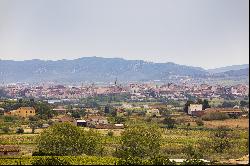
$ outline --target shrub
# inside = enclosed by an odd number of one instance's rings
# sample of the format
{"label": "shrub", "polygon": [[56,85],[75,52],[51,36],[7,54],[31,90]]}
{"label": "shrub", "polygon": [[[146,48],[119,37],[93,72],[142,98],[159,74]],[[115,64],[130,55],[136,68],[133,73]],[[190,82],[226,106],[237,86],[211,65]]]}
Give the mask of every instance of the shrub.
{"label": "shrub", "polygon": [[204,124],[205,123],[201,120],[203,119],[197,119],[196,122],[197,126],[203,126]]}
{"label": "shrub", "polygon": [[21,128],[17,128],[16,132],[17,134],[21,134],[24,133],[24,129],[20,127]]}
{"label": "shrub", "polygon": [[176,123],[175,119],[172,118],[168,116],[169,117],[167,117],[163,120],[163,124],[166,124],[168,129],[173,129],[174,128]]}
{"label": "shrub", "polygon": [[153,158],[148,160],[149,165],[176,165],[175,161],[171,161],[167,158],[163,156],[157,156],[159,157],[155,157]]}
{"label": "shrub", "polygon": [[215,132],[211,135],[213,142],[212,147],[215,151],[215,152],[219,153],[223,153],[226,149],[228,149],[232,146],[230,140],[231,136],[229,132],[231,130],[225,126],[219,126]]}
{"label": "shrub", "polygon": [[3,127],[2,130],[4,133],[9,133],[10,132],[10,128],[8,127]]}
{"label": "shrub", "polygon": [[188,146],[184,147],[183,151],[188,157],[188,159],[192,159],[190,158],[197,159],[203,157],[202,153],[199,152],[196,147],[194,147],[191,145],[186,145]]}
{"label": "shrub", "polygon": [[108,136],[112,137],[114,134],[114,132],[110,130],[109,130],[107,134]]}
{"label": "shrub", "polygon": [[57,157],[52,156],[50,157],[42,157],[33,159],[31,163],[33,164],[31,165],[71,165],[70,162],[63,159],[61,159]]}
{"label": "shrub", "polygon": [[169,159],[162,156],[156,156],[158,157],[154,157],[149,159],[144,159],[137,157],[129,157],[125,159],[119,159],[117,163],[117,165],[175,165],[177,164],[173,161],[170,161]]}
{"label": "shrub", "polygon": [[137,157],[129,157],[125,159],[119,159],[116,164],[119,165],[146,165],[141,158]]}
{"label": "shrub", "polygon": [[205,165],[207,164],[203,161],[198,159],[189,159],[185,160],[185,161],[180,164],[182,165]]}
{"label": "shrub", "polygon": [[19,117],[14,116],[4,116],[4,122],[13,122],[19,119],[17,118]]}

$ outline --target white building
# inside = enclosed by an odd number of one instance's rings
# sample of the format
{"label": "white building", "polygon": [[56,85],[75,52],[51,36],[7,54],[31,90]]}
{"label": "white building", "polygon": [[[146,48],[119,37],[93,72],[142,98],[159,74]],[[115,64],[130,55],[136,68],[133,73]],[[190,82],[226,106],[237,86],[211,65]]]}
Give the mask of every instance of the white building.
{"label": "white building", "polygon": [[192,112],[197,111],[202,111],[202,104],[190,104],[190,106],[188,108],[188,114],[191,115],[192,115]]}

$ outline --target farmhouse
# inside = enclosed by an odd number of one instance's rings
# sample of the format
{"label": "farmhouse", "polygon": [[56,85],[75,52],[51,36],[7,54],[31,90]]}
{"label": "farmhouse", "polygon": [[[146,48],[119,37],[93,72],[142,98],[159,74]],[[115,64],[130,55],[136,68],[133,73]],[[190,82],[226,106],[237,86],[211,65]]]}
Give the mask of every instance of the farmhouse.
{"label": "farmhouse", "polygon": [[5,112],[4,115],[11,115],[23,117],[35,116],[36,114],[36,112],[34,108],[32,107],[21,107],[16,110],[14,110],[7,112]]}
{"label": "farmhouse", "polygon": [[93,126],[101,124],[101,125],[104,124],[104,125],[108,124],[108,121],[106,117],[100,116],[89,116],[86,121],[87,121],[87,125],[89,126]]}
{"label": "farmhouse", "polygon": [[190,104],[190,106],[188,108],[188,114],[191,115],[195,115],[196,113],[194,112],[200,112],[205,110],[202,110],[202,104]]}

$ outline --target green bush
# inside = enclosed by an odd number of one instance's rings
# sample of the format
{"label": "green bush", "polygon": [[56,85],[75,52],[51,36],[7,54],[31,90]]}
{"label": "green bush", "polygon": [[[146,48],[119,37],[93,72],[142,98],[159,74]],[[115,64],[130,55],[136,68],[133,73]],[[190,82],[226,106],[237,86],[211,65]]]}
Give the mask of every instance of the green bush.
{"label": "green bush", "polygon": [[130,157],[132,156],[129,157],[125,159],[119,159],[117,163],[117,165],[176,165],[176,162],[172,161],[171,162],[168,158],[161,156],[154,157],[150,159],[143,159],[139,157]]}
{"label": "green bush", "polygon": [[21,134],[24,133],[24,129],[20,127],[21,128],[17,128],[16,132],[17,134]]}
{"label": "green bush", "polygon": [[111,130],[109,130],[107,134],[108,136],[112,137],[114,134],[115,133]]}
{"label": "green bush", "polygon": [[106,157],[86,156],[52,156],[35,156],[31,157],[13,158],[7,157],[9,158],[0,158],[0,165],[115,165],[116,162],[117,164],[118,159],[113,157]]}
{"label": "green bush", "polygon": [[129,126],[125,130],[122,134],[121,137],[121,144],[118,151],[117,152],[117,156],[121,158],[126,158],[130,156],[144,158],[149,158],[154,156],[158,154],[160,150],[160,144],[162,137],[162,135],[159,127],[155,125],[142,123],[143,124],[136,124]]}
{"label": "green bush", "polygon": [[171,129],[175,128],[176,121],[174,120],[176,119],[174,119],[169,116],[167,116],[163,121],[162,123],[167,125],[168,130],[169,129]]}
{"label": "green bush", "polygon": [[14,122],[19,119],[17,118],[19,117],[14,116],[4,116],[4,122]]}
{"label": "green bush", "polygon": [[149,165],[176,165],[175,161],[171,161],[167,158],[163,156],[157,156],[159,157],[155,157],[153,158],[148,160]]}
{"label": "green bush", "polygon": [[189,146],[188,144],[185,148],[184,146],[183,152],[188,156],[188,160],[189,159],[193,158],[192,159],[202,158],[203,157],[202,153],[201,153],[197,150],[199,149],[195,147],[189,144]]}
{"label": "green bush", "polygon": [[189,159],[185,160],[185,161],[180,164],[182,165],[205,165],[207,164],[203,161],[198,159]]}
{"label": "green bush", "polygon": [[40,154],[55,155],[61,156],[72,155],[78,155],[85,154],[89,155],[100,154],[102,151],[101,138],[100,134],[93,130],[85,131],[69,123],[59,123],[54,125],[53,125],[47,129],[44,130],[41,134],[38,140],[38,149]]}
{"label": "green bush", "polygon": [[202,119],[198,119],[194,122],[196,122],[197,126],[203,126],[204,125],[204,121],[203,123]]}
{"label": "green bush", "polygon": [[11,131],[9,127],[6,126],[2,128],[2,131],[5,133],[9,133]]}
{"label": "green bush", "polygon": [[119,165],[147,165],[145,163],[141,158],[137,157],[129,157],[125,159],[119,159],[116,164]]}
{"label": "green bush", "polygon": [[70,162],[65,160],[66,159],[61,159],[57,157],[51,156],[49,157],[44,158],[46,157],[36,158],[34,158],[31,163],[33,164],[31,165],[71,165],[71,163]]}

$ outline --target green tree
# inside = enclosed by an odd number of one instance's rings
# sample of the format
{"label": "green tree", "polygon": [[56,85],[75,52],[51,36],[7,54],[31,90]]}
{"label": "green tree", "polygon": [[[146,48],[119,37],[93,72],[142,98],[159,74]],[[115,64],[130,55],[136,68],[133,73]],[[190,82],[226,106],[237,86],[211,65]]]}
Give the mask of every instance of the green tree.
{"label": "green tree", "polygon": [[32,129],[32,133],[35,133],[35,129],[37,129],[39,125],[38,122],[34,121],[32,121],[29,123],[29,127]]}
{"label": "green tree", "polygon": [[37,102],[35,106],[35,111],[36,109],[37,113],[40,117],[41,118],[46,120],[52,118],[55,114],[56,116],[56,112],[52,110],[52,108],[47,104],[43,102]]}
{"label": "green tree", "polygon": [[37,121],[39,120],[38,116],[30,116],[28,117],[30,122],[31,120],[32,122]]}
{"label": "green tree", "polygon": [[186,133],[185,135],[187,136],[189,132],[190,128],[190,124],[189,121],[185,127]]}
{"label": "green tree", "polygon": [[35,123],[30,123],[29,126],[32,130],[31,134],[32,133],[35,133],[35,130],[37,127]]}
{"label": "green tree", "polygon": [[165,119],[164,117],[163,124],[166,124],[168,129],[173,129],[175,127],[176,121],[172,118],[169,116],[168,115]]}
{"label": "green tree", "polygon": [[115,122],[116,123],[121,124],[119,123],[123,123],[127,120],[125,118],[120,116],[116,116],[114,120]]}
{"label": "green tree", "polygon": [[76,111],[72,111],[71,116],[74,118],[81,118],[81,117],[80,113]]}
{"label": "green tree", "polygon": [[222,112],[208,112],[210,113],[206,113],[206,114],[201,116],[201,119],[206,121],[215,120],[223,120],[228,119],[231,117],[227,114]]}
{"label": "green tree", "polygon": [[112,137],[113,137],[114,133],[112,130],[109,130],[107,134],[107,136]]}
{"label": "green tree", "polygon": [[231,108],[235,106],[236,104],[237,106],[237,102],[224,101],[221,106],[223,108]]}
{"label": "green tree", "polygon": [[96,155],[94,154],[102,155],[103,151],[102,143],[102,139],[100,133],[93,129],[88,130],[90,131],[85,131],[83,134],[83,138],[81,139],[83,146],[83,150],[84,154],[91,155]]}
{"label": "green tree", "polygon": [[184,146],[183,152],[187,155],[188,159],[195,159],[202,158],[203,157],[202,153],[200,153],[197,149],[199,148],[196,148],[189,144],[189,146],[188,144],[185,148]]}
{"label": "green tree", "polygon": [[184,106],[184,110],[183,108],[184,112],[188,113],[188,106],[189,108],[190,104],[194,104],[194,101],[188,100]]}
{"label": "green tree", "polygon": [[170,114],[170,110],[169,110],[165,107],[160,107],[159,109],[159,113],[163,116],[168,116]]}
{"label": "green tree", "polygon": [[240,106],[243,107],[244,107],[248,106],[249,108],[249,101],[247,101],[241,100],[240,102]]}
{"label": "green tree", "polygon": [[99,105],[96,101],[92,99],[93,100],[87,100],[86,105],[86,107],[94,108],[99,107]]}
{"label": "green tree", "polygon": [[208,100],[204,99],[206,100],[203,100],[202,105],[202,109],[204,110],[211,107],[209,104]]}
{"label": "green tree", "polygon": [[110,109],[109,106],[110,105],[106,105],[104,109],[104,113],[107,114],[109,114],[110,111],[108,110]]}
{"label": "green tree", "polygon": [[154,157],[158,155],[160,150],[160,144],[162,137],[161,132],[159,127],[155,125],[141,124],[133,124],[126,128],[125,131],[122,133],[121,138],[121,146],[117,153],[118,157],[123,158],[135,157],[144,158],[150,158]]}
{"label": "green tree", "polygon": [[41,154],[52,155],[64,156],[69,155],[78,155],[85,154],[92,155],[96,153],[100,153],[101,149],[101,137],[99,133],[92,131],[94,130],[86,131],[85,131],[75,126],[70,123],[59,123],[51,126],[43,131],[38,139],[38,147],[39,151]]}
{"label": "green tree", "polygon": [[196,103],[199,104],[203,104],[203,103],[202,99],[198,98]]}
{"label": "green tree", "polygon": [[117,115],[117,111],[116,110],[113,106],[109,105],[106,105],[104,109],[104,113],[107,114],[108,114],[114,117]]}

